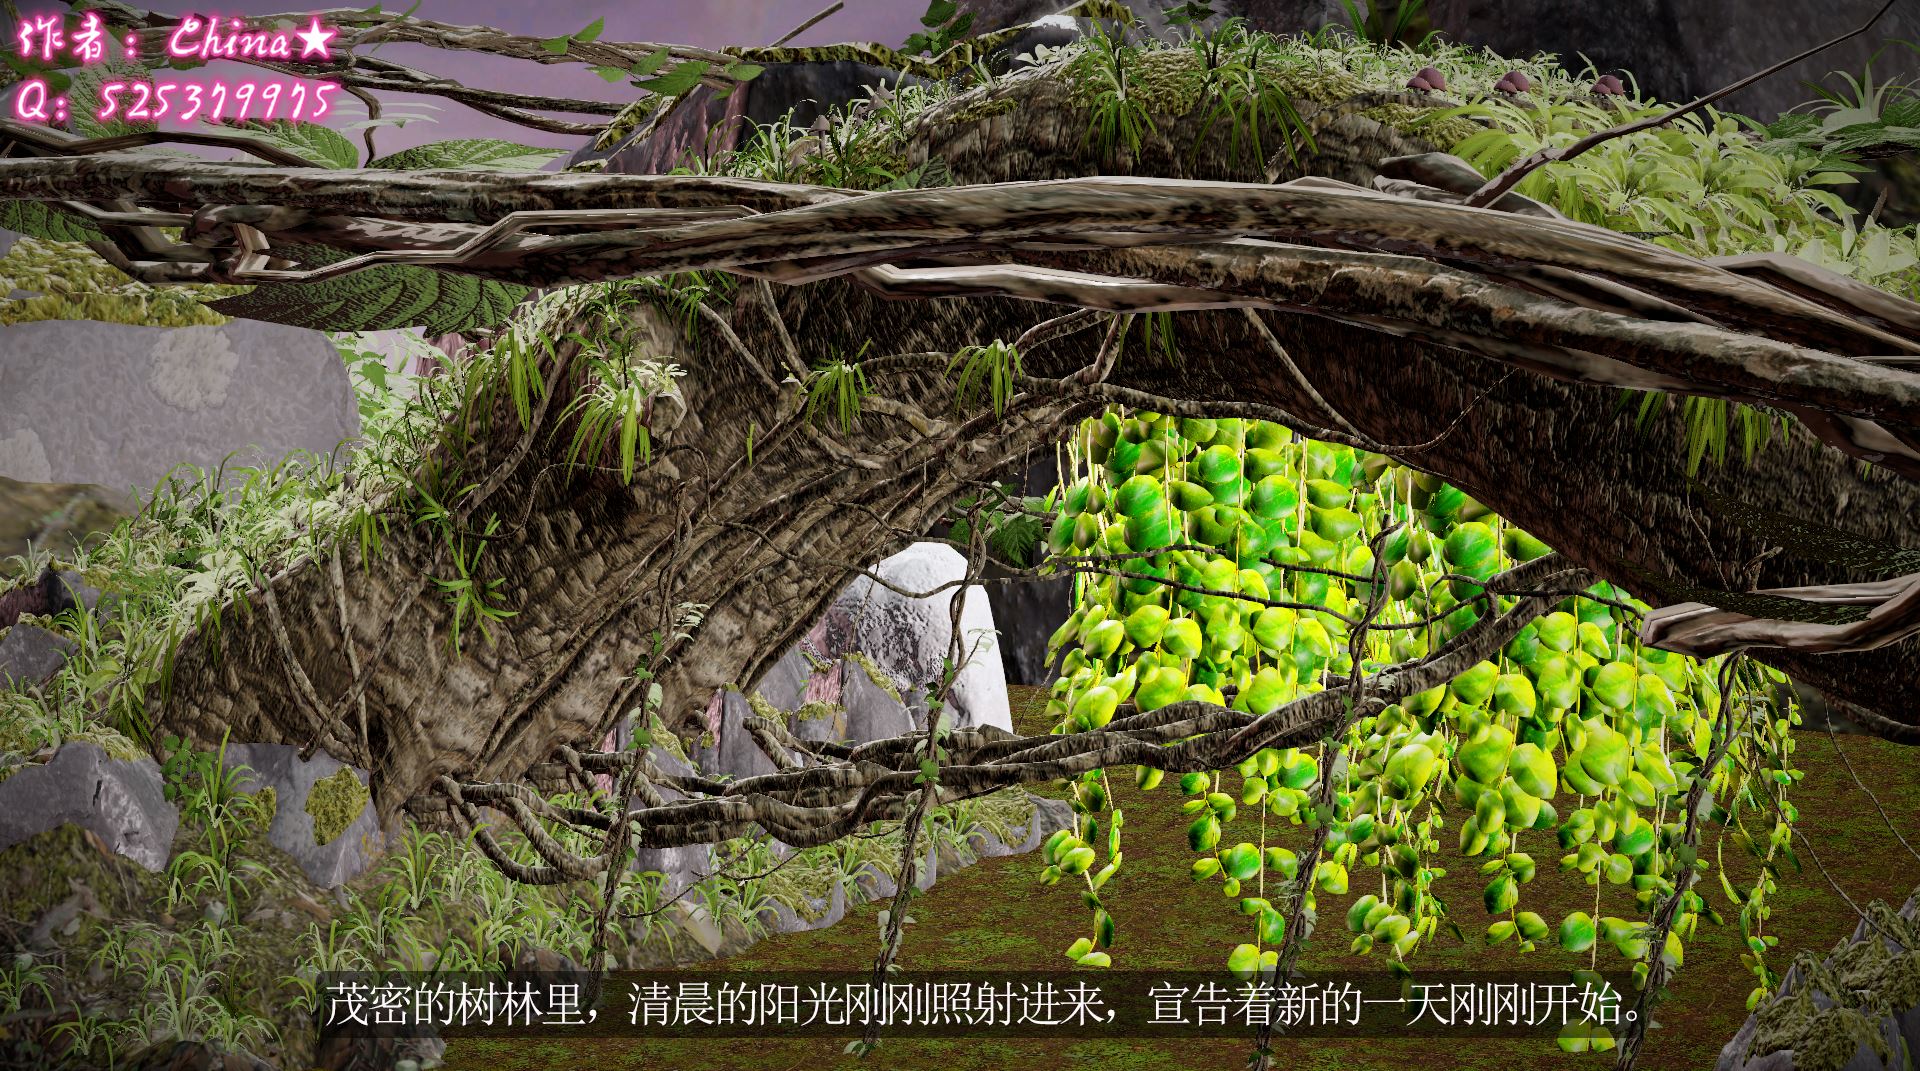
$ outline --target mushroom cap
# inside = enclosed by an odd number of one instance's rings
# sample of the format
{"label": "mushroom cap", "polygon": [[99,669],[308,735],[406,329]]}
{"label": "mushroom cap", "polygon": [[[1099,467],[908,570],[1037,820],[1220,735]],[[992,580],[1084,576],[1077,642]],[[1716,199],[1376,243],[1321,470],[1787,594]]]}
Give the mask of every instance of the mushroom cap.
{"label": "mushroom cap", "polygon": [[1525,92],[1531,90],[1531,81],[1525,73],[1519,70],[1512,70],[1502,77],[1502,81],[1511,85],[1514,92]]}
{"label": "mushroom cap", "polygon": [[1426,91],[1432,91],[1435,87],[1430,83],[1420,76],[1416,74],[1414,77],[1410,78],[1406,84],[1406,88]]}
{"label": "mushroom cap", "polygon": [[1444,75],[1434,67],[1429,66],[1422,69],[1414,76],[1426,82],[1429,87],[1437,90],[1446,88],[1446,80]]}

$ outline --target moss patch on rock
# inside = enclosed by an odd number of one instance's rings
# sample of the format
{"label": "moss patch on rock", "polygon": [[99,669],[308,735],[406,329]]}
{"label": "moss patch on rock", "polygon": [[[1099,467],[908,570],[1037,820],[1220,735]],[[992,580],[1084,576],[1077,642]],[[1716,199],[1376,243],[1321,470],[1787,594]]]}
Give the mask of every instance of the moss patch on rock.
{"label": "moss patch on rock", "polygon": [[338,838],[364,812],[370,795],[351,769],[344,767],[334,774],[316,782],[309,793],[304,810],[313,818],[315,845],[324,845]]}
{"label": "moss patch on rock", "polygon": [[94,254],[83,244],[22,237],[0,259],[0,296],[23,295],[0,303],[0,325],[50,320],[83,319],[142,326],[217,326],[228,321],[200,301],[248,292],[251,287],[198,285],[157,288],[136,281]]}

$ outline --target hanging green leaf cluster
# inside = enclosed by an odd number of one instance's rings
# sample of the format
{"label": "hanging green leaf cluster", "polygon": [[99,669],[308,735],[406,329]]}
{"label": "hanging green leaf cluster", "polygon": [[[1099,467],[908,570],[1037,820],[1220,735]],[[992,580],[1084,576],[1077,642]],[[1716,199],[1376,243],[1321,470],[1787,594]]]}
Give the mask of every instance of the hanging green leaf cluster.
{"label": "hanging green leaf cluster", "polygon": [[[1646,609],[1603,582],[1529,623],[1494,658],[1348,726],[1313,749],[1262,750],[1232,770],[1181,776],[1195,881],[1214,883],[1249,917],[1250,940],[1231,951],[1227,967],[1244,978],[1274,965],[1294,907],[1310,931],[1315,897],[1364,890],[1345,914],[1355,953],[1385,952],[1396,971],[1443,927],[1459,935],[1435,884],[1447,873],[1435,857],[1446,834],[1480,866],[1481,898],[1495,920],[1484,939],[1528,952],[1553,942],[1599,966],[1599,945],[1610,945],[1644,983],[1652,944],[1676,967],[1701,914],[1719,917],[1690,887],[1664,936],[1653,921],[1600,914],[1602,885],[1627,886],[1649,917],[1673,894],[1680,874],[1705,862],[1686,825],[1686,796],[1702,776],[1711,792],[1701,810],[1763,862],[1758,879],[1745,891],[1718,875],[1751,940],[1756,1001],[1775,984],[1763,931],[1775,860],[1791,856],[1792,713],[1769,672],[1743,663],[1723,698],[1717,665],[1639,646],[1629,611]],[[1550,550],[1447,483],[1349,447],[1299,439],[1280,425],[1256,421],[1185,419],[1115,409],[1081,427],[1072,443],[1048,543],[1056,565],[1078,565],[1074,610],[1050,643],[1065,655],[1047,707],[1061,733],[1101,729],[1129,702],[1142,712],[1192,698],[1263,716],[1312,691],[1348,687],[1356,650],[1363,679],[1393,664],[1418,660],[1481,620],[1518,604],[1481,586],[1496,574]],[[1115,928],[1099,892],[1120,870],[1122,819],[1103,770],[1072,784],[1080,825],[1046,843],[1043,882],[1081,876],[1095,929],[1068,953],[1083,965],[1106,966]],[[1541,854],[1595,888],[1595,908],[1550,920],[1522,906]],[[1328,825],[1317,857],[1277,842]],[[1161,771],[1139,768],[1140,788],[1159,785]],[[1377,615],[1366,618],[1376,583],[1384,586]],[[1765,834],[1749,834],[1744,815],[1765,822]]]}

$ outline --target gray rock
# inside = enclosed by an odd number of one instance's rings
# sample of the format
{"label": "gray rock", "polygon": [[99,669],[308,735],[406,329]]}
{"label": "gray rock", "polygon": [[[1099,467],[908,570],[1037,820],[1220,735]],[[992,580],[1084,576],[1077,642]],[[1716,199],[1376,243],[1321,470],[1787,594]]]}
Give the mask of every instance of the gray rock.
{"label": "gray rock", "polygon": [[103,602],[101,589],[89,586],[79,572],[65,571],[53,575],[53,585],[56,591],[53,601],[56,613],[82,606],[91,613]]}
{"label": "gray rock", "polygon": [[[860,575],[835,603],[847,612],[853,623],[854,647],[903,686],[900,690],[918,721],[926,709],[929,689],[937,684],[951,639],[951,603],[965,592],[961,620],[963,664],[948,693],[955,726],[992,726],[1011,731],[1005,672],[991,608],[983,588],[977,585],[941,591],[926,598],[909,598]],[[965,577],[965,560],[955,549],[939,543],[918,543],[874,566],[872,573],[909,592],[929,592]],[[850,725],[856,716],[852,705],[848,704]],[[864,674],[847,674],[848,684]]]}
{"label": "gray rock", "polygon": [[[1903,1058],[1903,1053],[1920,1053],[1920,1004],[1885,1017],[1879,1024],[1879,1033],[1893,1059],[1887,1062],[1866,1042],[1862,1041],[1840,1071],[1896,1071],[1912,1065]],[[1793,1050],[1781,1050],[1753,1057],[1747,1056],[1761,1025],[1758,1013],[1751,1015],[1722,1050],[1715,1071],[1794,1071],[1801,1066]],[[1897,955],[1910,952],[1861,919],[1848,942],[1855,945],[1868,940],[1885,940],[1889,951]],[[1794,993],[1808,983],[1797,963],[1787,971],[1777,991],[1776,1000]],[[1920,919],[1920,889],[1898,911],[1900,918],[1910,921]],[[1816,989],[1810,995],[1813,1005],[1822,1011],[1835,1006],[1826,994]]]}
{"label": "gray rock", "polygon": [[309,761],[299,758],[300,748],[281,744],[237,744],[226,747],[225,760],[228,767],[246,766],[250,771],[243,782],[243,790],[253,792],[269,787],[274,790],[276,807],[268,833],[269,842],[295,859],[309,879],[322,888],[336,887],[366,871],[380,859],[387,843],[370,803],[344,831],[327,844],[316,844],[313,818],[305,808],[315,783],[348,767],[364,787],[368,782],[367,772],[346,766],[323,751],[316,751]]}
{"label": "gray rock", "polygon": [[[1050,686],[1057,677],[1057,666],[1048,664],[1046,646],[1053,633],[1066,621],[1071,612],[1073,578],[1069,574],[1042,581],[1025,580],[990,584],[986,589],[995,624],[999,632],[1001,652],[1009,684]],[[1059,483],[1058,466],[1052,452],[1035,453],[1022,477],[1021,494],[1043,497]],[[999,570],[989,567],[989,578],[1004,576]]]}
{"label": "gray rock", "polygon": [[180,820],[176,807],[165,798],[161,770],[153,759],[113,760],[95,744],[67,742],[46,764],[19,769],[0,783],[0,851],[70,821],[92,831],[111,850],[156,873],[165,867]]}
{"label": "gray rock", "polygon": [[[799,721],[793,728],[801,739],[864,742],[887,739],[925,727],[929,688],[936,684],[950,644],[952,588],[925,599],[909,598],[860,576],[838,597],[814,629],[769,670],[753,689],[777,710],[791,712],[816,699],[842,708],[834,716]],[[1011,732],[1010,710],[993,613],[982,587],[969,586],[961,622],[969,656],[949,692],[955,727],[991,725]],[[708,713],[715,743],[692,756],[703,772],[739,778],[773,773],[777,767],[743,726],[752,706],[740,693],[722,693]],[[918,543],[876,565],[872,572],[904,590],[923,593],[964,577],[963,556],[941,543]]]}
{"label": "gray rock", "polygon": [[34,625],[16,624],[0,636],[0,687],[22,689],[44,683],[58,673],[78,646],[72,641]]}
{"label": "gray rock", "polygon": [[46,321],[0,328],[0,348],[10,356],[0,363],[0,475],[26,481],[100,484],[116,491],[150,492],[170,468],[184,461],[212,469],[233,453],[229,468],[278,460],[296,449],[327,454],[358,433],[357,408],[340,354],[321,332],[238,319],[220,327],[159,328],[86,321]]}

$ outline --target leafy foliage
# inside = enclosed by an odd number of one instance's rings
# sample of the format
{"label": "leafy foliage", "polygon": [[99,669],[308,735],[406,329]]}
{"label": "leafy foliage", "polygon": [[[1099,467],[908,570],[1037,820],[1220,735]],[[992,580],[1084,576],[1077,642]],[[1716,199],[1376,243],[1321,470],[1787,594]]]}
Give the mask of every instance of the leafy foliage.
{"label": "leafy foliage", "polygon": [[433,142],[377,158],[366,165],[370,168],[401,169],[537,170],[563,154],[562,150],[535,147],[493,138],[466,138]]}
{"label": "leafy foliage", "polygon": [[568,454],[568,463],[576,463],[584,452],[590,463],[597,464],[611,446],[614,450],[616,466],[623,482],[630,483],[637,463],[644,464],[651,460],[651,438],[647,423],[654,399],[674,389],[673,380],[685,373],[676,365],[659,361],[612,357],[594,357],[589,359],[594,386],[576,398],[569,412],[577,420],[576,432]]}
{"label": "leafy foliage", "polygon": [[[332,331],[374,331],[419,326],[432,334],[467,332],[500,323],[530,292],[527,287],[442,270],[406,265],[379,265],[343,276],[312,282],[274,283],[258,286],[248,293],[208,303],[214,310],[226,315]],[[312,246],[292,252],[310,265],[324,265],[345,257],[337,251]]]}
{"label": "leafy foliage", "polygon": [[873,389],[857,361],[867,348],[865,344],[851,360],[837,360],[824,363],[809,375],[803,386],[806,420],[817,424],[822,418],[830,418],[844,436],[859,426],[862,399],[873,394]]}
{"label": "leafy foliage", "polygon": [[44,202],[34,201],[0,200],[0,228],[41,239],[60,242],[105,241],[104,236],[89,220]]}
{"label": "leafy foliage", "polygon": [[975,18],[972,12],[960,12],[954,0],[931,0],[920,21],[925,30],[911,34],[900,50],[909,55],[925,54],[937,57],[947,52],[953,45],[966,37]]}
{"label": "leafy foliage", "polygon": [[224,124],[240,134],[266,142],[302,157],[321,167],[351,169],[359,165],[359,151],[349,140],[335,129],[320,123],[276,119],[272,120],[228,121]]}
{"label": "leafy foliage", "polygon": [[1038,564],[1043,556],[1041,550],[1046,530],[1044,519],[1050,512],[1050,504],[1040,498],[1018,496],[1012,485],[1000,485],[981,495],[964,497],[952,507],[948,538],[956,543],[970,542],[976,522],[984,528],[986,549],[998,560],[1023,568]]}
{"label": "leafy foliage", "polygon": [[[1722,667],[1640,647],[1628,619],[1646,608],[1602,583],[1527,625],[1496,655],[1437,687],[1360,717],[1316,748],[1262,751],[1235,770],[1182,776],[1195,881],[1215,882],[1248,918],[1252,938],[1229,953],[1226,966],[1244,978],[1274,966],[1294,911],[1311,927],[1316,896],[1373,887],[1360,868],[1378,870],[1381,893],[1361,897],[1346,916],[1354,953],[1386,952],[1394,970],[1453,925],[1430,857],[1451,822],[1463,853],[1484,858],[1482,899],[1496,918],[1485,939],[1529,952],[1554,941],[1597,962],[1604,944],[1645,978],[1653,941],[1671,958],[1710,906],[1676,882],[1700,857],[1684,836],[1684,798],[1698,783],[1710,783],[1723,832],[1761,860],[1760,877],[1734,897],[1745,926],[1760,926],[1776,860],[1790,860],[1793,710],[1778,706],[1777,675],[1742,666],[1723,696]],[[1452,486],[1349,448],[1296,439],[1277,424],[1114,410],[1079,429],[1047,544],[1056,565],[1076,567],[1075,611],[1049,643],[1065,656],[1048,706],[1060,734],[1100,730],[1128,700],[1143,712],[1193,698],[1264,716],[1298,698],[1422,658],[1514,603],[1484,589],[1493,575],[1550,551]],[[1083,965],[1107,965],[1114,927],[1099,891],[1121,869],[1123,813],[1112,808],[1107,770],[1072,781],[1080,825],[1047,843],[1043,883],[1079,878],[1093,927],[1067,954]],[[1557,843],[1562,870],[1591,886],[1629,885],[1643,910],[1684,894],[1673,931],[1659,934],[1652,922],[1576,913],[1553,926],[1521,902],[1538,869],[1534,854]],[[1305,859],[1273,841],[1272,821],[1327,831],[1322,854]],[[1759,944],[1750,959],[1761,995],[1777,982]],[[1744,812],[1773,830],[1764,844],[1745,831]],[[1142,788],[1160,783],[1159,771],[1140,769]]]}
{"label": "leafy foliage", "polygon": [[1023,374],[1020,355],[1014,347],[998,339],[988,344],[963,347],[954,353],[948,368],[949,376],[958,371],[955,400],[958,407],[965,409],[978,405],[984,392],[990,400],[995,416],[1001,415],[1015,391],[1015,380]]}

